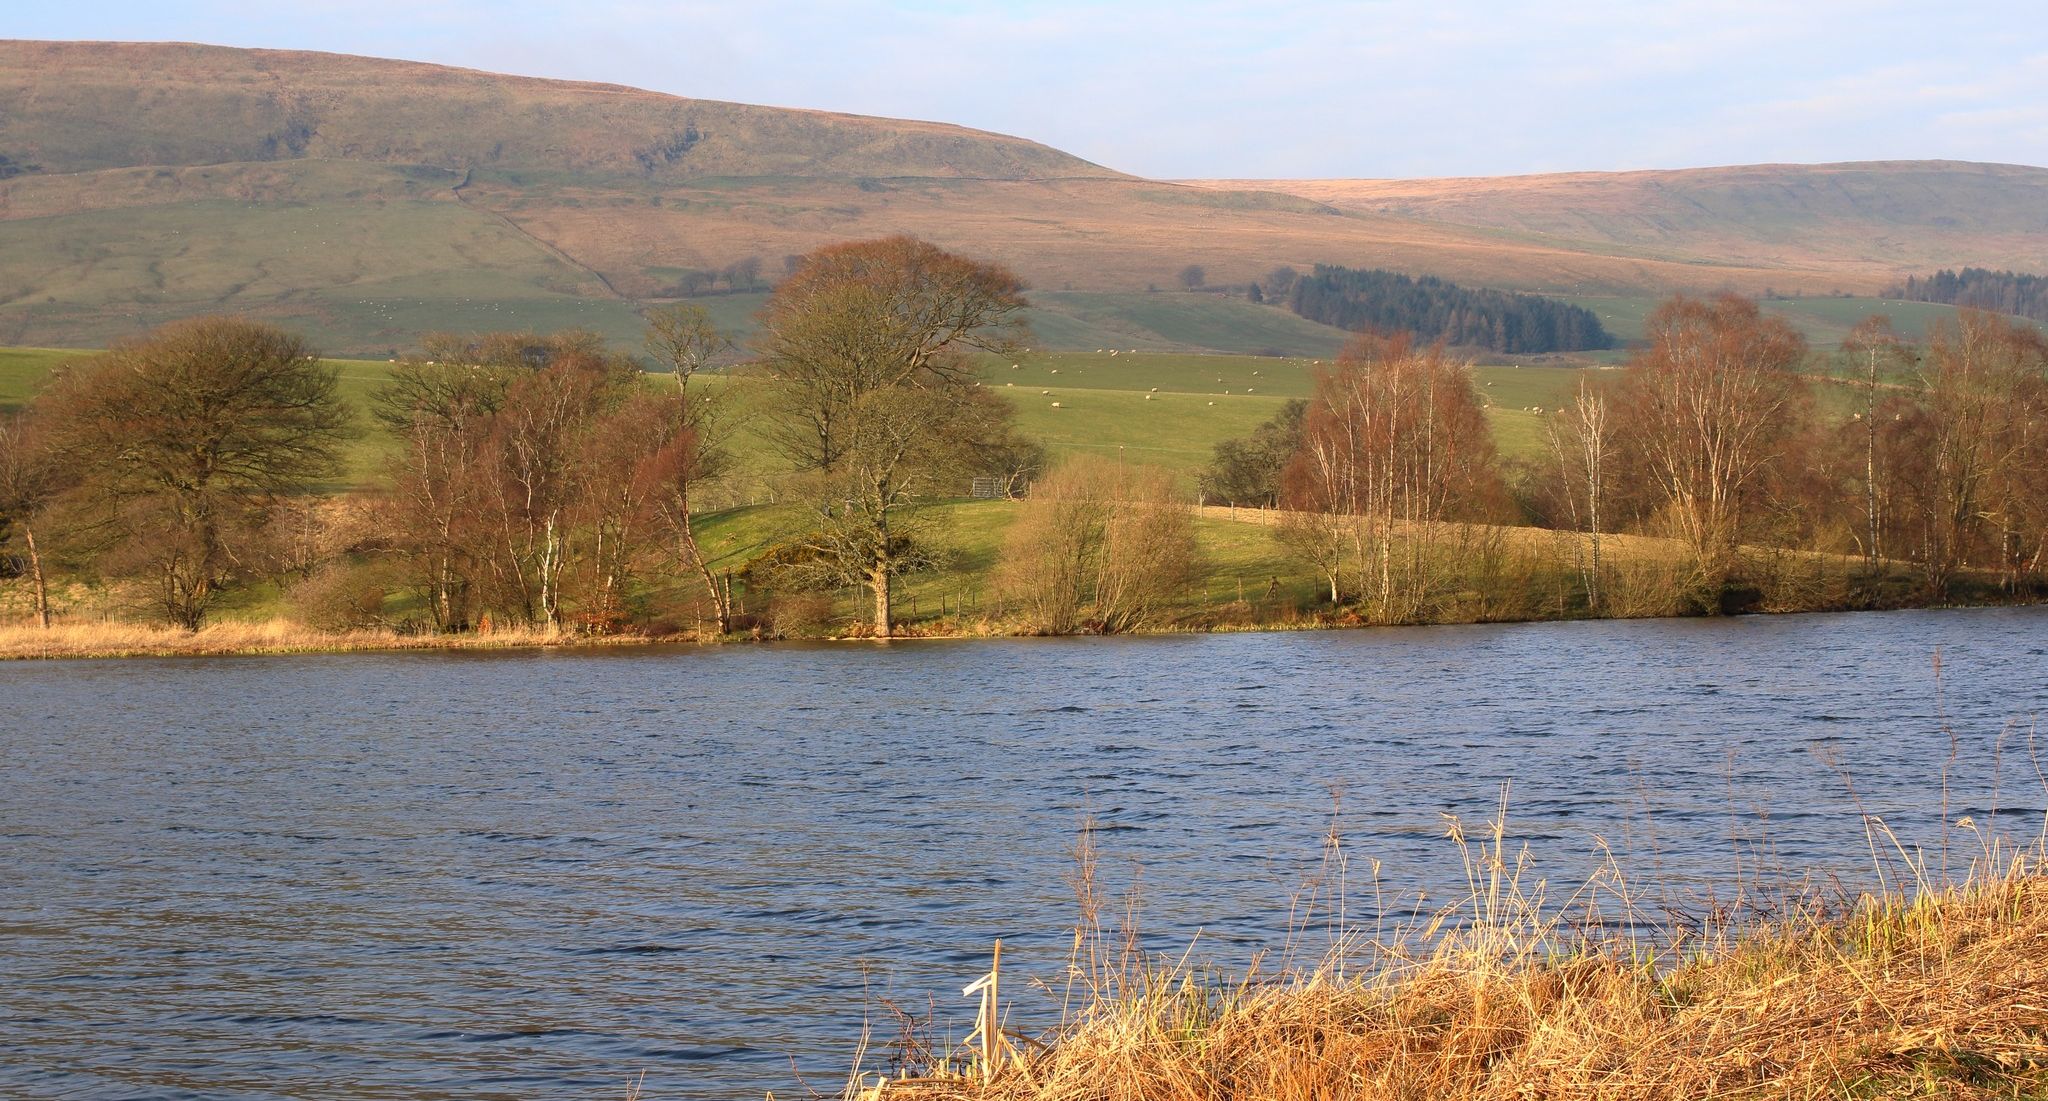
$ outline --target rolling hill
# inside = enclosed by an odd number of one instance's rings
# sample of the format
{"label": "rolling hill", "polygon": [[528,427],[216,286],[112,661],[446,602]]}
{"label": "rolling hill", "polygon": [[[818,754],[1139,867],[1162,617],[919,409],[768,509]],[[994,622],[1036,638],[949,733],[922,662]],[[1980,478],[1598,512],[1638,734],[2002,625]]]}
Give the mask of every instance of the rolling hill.
{"label": "rolling hill", "polygon": [[1957,254],[1981,256],[1988,267],[2033,270],[2048,264],[2048,168],[1936,160],[1807,165],[1766,165],[1700,169],[1427,180],[1206,181],[1206,187],[1275,190],[1350,211],[1507,232],[1749,267],[1799,269],[1802,279],[1833,269],[1842,273],[1846,286],[1860,287],[1871,270],[1921,271],[1952,265]]}
{"label": "rolling hill", "polygon": [[[332,352],[386,353],[412,346],[423,330],[583,326],[635,342],[645,304],[695,293],[709,274],[751,258],[770,281],[788,256],[830,241],[903,232],[1015,267],[1037,290],[1036,328],[1047,347],[1328,354],[1344,335],[1229,292],[1280,264],[1389,268],[1477,285],[1592,298],[1639,298],[1676,289],[1871,293],[1905,272],[1967,263],[2037,269],[2048,252],[2048,169],[1915,162],[1473,180],[1164,182],[1138,179],[1024,139],[938,124],[680,98],[612,85],[551,81],[341,55],[186,45],[0,41],[0,344],[92,346],[176,316],[233,310],[295,326]],[[743,327],[763,288],[719,285],[703,301],[728,323]],[[1206,268],[1214,293],[1165,291],[1189,262]]]}

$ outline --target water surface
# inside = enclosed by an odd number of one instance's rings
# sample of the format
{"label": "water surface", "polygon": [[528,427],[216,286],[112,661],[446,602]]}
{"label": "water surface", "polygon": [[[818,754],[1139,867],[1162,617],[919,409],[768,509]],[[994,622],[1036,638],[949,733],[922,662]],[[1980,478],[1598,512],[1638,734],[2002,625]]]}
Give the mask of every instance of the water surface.
{"label": "water surface", "polygon": [[[1197,947],[1228,966],[1287,941],[1288,906],[1317,867],[1333,812],[1352,858],[1353,920],[1377,918],[1361,867],[1378,858],[1387,894],[1452,895],[1462,876],[1442,816],[1481,822],[1512,780],[1512,831],[1556,882],[1585,875],[1602,840],[1641,881],[1727,894],[1739,873],[1817,867],[1858,885],[1871,877],[1861,813],[1881,815],[1911,838],[1936,837],[1942,768],[1957,737],[1951,813],[2032,836],[2044,812],[2027,737],[2048,696],[2048,610],[2028,609],[1127,639],[14,663],[0,668],[0,1092],[23,1098],[538,1098],[619,1096],[645,1070],[647,1098],[791,1096],[795,1067],[835,1090],[870,996],[886,995],[964,1023],[971,1008],[957,997],[1000,935],[1021,966],[1051,975],[1075,912],[1066,878],[1078,822],[1096,817],[1111,887],[1138,877],[1152,945]],[[1047,1011],[1026,992],[1020,1019]]]}

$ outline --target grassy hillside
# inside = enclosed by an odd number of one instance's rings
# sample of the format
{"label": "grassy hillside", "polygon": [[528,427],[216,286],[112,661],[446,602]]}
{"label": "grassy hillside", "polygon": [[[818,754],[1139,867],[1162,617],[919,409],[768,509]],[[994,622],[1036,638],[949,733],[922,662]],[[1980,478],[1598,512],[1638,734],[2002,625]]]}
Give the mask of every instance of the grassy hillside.
{"label": "grassy hillside", "polygon": [[[683,277],[755,257],[772,278],[786,257],[832,241],[902,232],[1015,267],[1037,290],[1040,346],[1319,355],[1342,337],[1226,294],[1159,294],[1189,262],[1204,266],[1213,285],[1242,286],[1281,264],[1384,267],[1478,286],[1624,298],[1688,289],[1870,294],[1905,270],[1966,263],[2027,268],[2048,252],[2048,171],[2000,166],[1906,163],[1455,181],[1310,181],[1188,185],[1133,179],[1026,140],[938,124],[693,100],[607,85],[549,81],[339,55],[162,44],[0,42],[0,246],[0,343],[98,345],[165,319],[216,310],[246,313],[298,327],[331,353],[390,354],[435,329],[586,326],[632,344],[642,307],[673,295]],[[704,300],[738,322],[742,295]]]}
{"label": "grassy hillside", "polygon": [[612,85],[510,77],[433,65],[300,51],[251,50],[184,44],[0,41],[0,150],[53,174],[134,166],[329,159],[524,173],[558,173],[668,179],[786,174],[1000,178],[1115,174],[1039,143],[949,125],[686,99]]}
{"label": "grassy hillside", "polygon": [[1557,174],[1475,179],[1405,180],[1217,181],[1219,188],[1271,188],[1343,209],[1526,234],[1658,255],[1690,255],[1717,262],[1808,269],[1787,274],[1812,290],[1812,279],[1833,268],[1843,276],[1837,289],[1859,289],[1859,274],[1879,265],[1909,271],[1952,265],[1969,255],[1985,266],[2035,270],[2048,254],[2048,169],[2026,166],[1928,161],[1798,165],[1762,165],[1671,171]]}
{"label": "grassy hillside", "polygon": [[15,409],[26,402],[52,370],[65,361],[86,353],[61,349],[23,348],[0,348],[0,410]]}

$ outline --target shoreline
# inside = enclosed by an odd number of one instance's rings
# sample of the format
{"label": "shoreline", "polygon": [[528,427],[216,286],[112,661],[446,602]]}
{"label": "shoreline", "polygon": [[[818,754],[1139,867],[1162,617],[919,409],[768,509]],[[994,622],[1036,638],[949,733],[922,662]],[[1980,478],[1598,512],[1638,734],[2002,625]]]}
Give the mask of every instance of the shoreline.
{"label": "shoreline", "polygon": [[[644,646],[711,646],[797,642],[885,643],[1020,638],[1089,638],[1114,637],[1095,632],[1054,635],[987,621],[975,624],[940,621],[923,628],[910,624],[888,639],[857,632],[815,636],[780,636],[746,632],[707,637],[689,633],[582,635],[526,629],[460,634],[403,634],[387,630],[328,632],[280,619],[254,622],[228,621],[208,625],[195,632],[143,623],[56,624],[46,630],[30,625],[0,626],[0,662],[191,657],[286,656],[317,654],[599,649]],[[1126,637],[1359,630],[1393,627],[1475,626],[1489,624],[1636,621],[1924,610],[2038,607],[2045,602],[2032,598],[2017,600],[1753,610],[1721,615],[1621,616],[1563,616],[1484,619],[1448,619],[1395,624],[1348,621],[1323,615],[1289,621],[1166,625],[1122,634]]]}
{"label": "shoreline", "polygon": [[[1171,1101],[1208,1097],[1429,1097],[1452,1101],[1504,1101],[1532,1097],[1680,1099],[1718,1096],[2019,1098],[2048,1088],[2048,1023],[2036,996],[2048,974],[2038,943],[2048,935],[2048,880],[2037,849],[1992,855],[1961,885],[1872,892],[1837,907],[1801,900],[1782,916],[1729,930],[1681,932],[1651,948],[1544,911],[1509,869],[1505,888],[1458,905],[1479,911],[1437,940],[1405,929],[1391,940],[1346,938],[1324,958],[1264,976],[1218,977],[1166,960],[1131,963],[1078,933],[1069,978],[1080,986],[1080,1007],[1044,1036],[1022,1037],[1003,1027],[995,988],[1001,942],[988,976],[977,1031],[961,1043],[930,1036],[884,1049],[897,1066],[879,1073],[856,1055],[845,1096],[862,1101]],[[1481,857],[1502,855],[1482,841]]]}

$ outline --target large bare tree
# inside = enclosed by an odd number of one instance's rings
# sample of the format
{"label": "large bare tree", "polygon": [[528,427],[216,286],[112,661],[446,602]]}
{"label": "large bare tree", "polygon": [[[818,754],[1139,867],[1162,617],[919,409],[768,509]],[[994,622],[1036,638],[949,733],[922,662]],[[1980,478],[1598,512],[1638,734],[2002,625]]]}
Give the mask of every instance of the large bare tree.
{"label": "large bare tree", "polygon": [[1653,504],[1692,553],[1702,593],[1715,594],[1734,571],[1746,516],[1784,454],[1785,444],[1800,432],[1809,407],[1807,387],[1797,371],[1806,354],[1805,340],[1782,319],[1763,316],[1754,300],[1728,294],[1711,300],[1678,296],[1660,305],[1646,321],[1647,348],[1635,356],[1617,392],[1616,429],[1652,488]]}
{"label": "large bare tree", "polygon": [[107,561],[152,577],[166,618],[189,629],[199,628],[222,580],[242,566],[246,541],[260,526],[266,509],[284,497],[305,493],[340,470],[340,446],[350,433],[350,414],[336,395],[336,371],[318,362],[299,338],[267,325],[232,317],[209,317],[175,323],[63,371],[36,404],[47,419],[54,444],[81,479],[81,491],[100,515],[112,549]]}
{"label": "large bare tree", "polygon": [[777,388],[774,437],[799,470],[834,471],[850,442],[849,421],[855,407],[870,393],[891,388],[967,382],[972,371],[965,352],[1012,352],[1023,332],[1023,283],[1004,267],[958,256],[914,238],[900,236],[823,247],[803,257],[790,277],[779,285],[762,312],[763,334],[758,348]]}
{"label": "large bare tree", "polygon": [[913,498],[937,494],[973,466],[990,441],[1010,432],[1011,407],[975,384],[969,352],[1010,351],[1022,333],[1023,283],[1006,268],[958,256],[911,237],[897,237],[825,247],[805,256],[764,307],[760,350],[773,384],[774,413],[769,432],[800,471],[814,473],[820,525],[810,534],[813,561],[861,581],[874,597],[873,632],[883,638],[893,633],[891,581],[918,559],[900,517]]}
{"label": "large bare tree", "polygon": [[1407,334],[1365,334],[1352,342],[1334,369],[1318,372],[1303,424],[1301,442],[1283,477],[1283,504],[1305,515],[1282,526],[1282,536],[1323,573],[1335,600],[1342,599],[1345,576],[1356,578],[1371,614],[1384,622],[1413,619],[1434,595],[1437,538],[1443,521],[1484,516],[1501,493],[1495,455],[1482,408],[1465,365],[1451,360],[1440,345],[1417,349]]}
{"label": "large bare tree", "polygon": [[1922,514],[1923,562],[1930,588],[1943,592],[1958,569],[1976,559],[2000,567],[2009,581],[2040,566],[2042,537],[2029,520],[2040,516],[2042,487],[2048,476],[2048,340],[1993,313],[1964,309],[1952,325],[1939,326],[1932,335],[1921,373],[1925,423],[1918,503]]}

